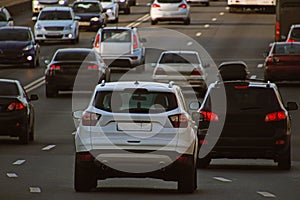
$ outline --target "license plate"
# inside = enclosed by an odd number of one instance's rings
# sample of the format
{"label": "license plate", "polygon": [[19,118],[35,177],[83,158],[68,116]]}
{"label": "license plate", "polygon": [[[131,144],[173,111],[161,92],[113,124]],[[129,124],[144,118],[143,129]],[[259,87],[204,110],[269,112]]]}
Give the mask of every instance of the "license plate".
{"label": "license plate", "polygon": [[90,22],[79,22],[79,26],[90,26]]}
{"label": "license plate", "polygon": [[151,123],[141,123],[137,122],[139,123],[118,123],[117,125],[117,129],[120,131],[151,131],[152,128]]}

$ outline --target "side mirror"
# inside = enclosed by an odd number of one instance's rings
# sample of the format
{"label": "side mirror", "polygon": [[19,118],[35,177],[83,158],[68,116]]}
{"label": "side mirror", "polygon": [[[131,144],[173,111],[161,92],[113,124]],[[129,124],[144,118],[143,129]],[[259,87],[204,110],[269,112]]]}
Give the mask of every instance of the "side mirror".
{"label": "side mirror", "polygon": [[51,61],[47,59],[43,62],[47,65],[49,65]]}
{"label": "side mirror", "polygon": [[298,110],[298,106],[296,102],[288,102],[287,105],[287,107],[286,107],[288,111],[297,110]]}
{"label": "side mirror", "polygon": [[84,111],[80,110],[76,111],[75,110],[72,114],[73,118],[78,120],[81,119],[82,116]]}
{"label": "side mirror", "polygon": [[29,101],[30,99],[30,101],[34,101],[38,100],[38,95],[34,94],[30,95]]}
{"label": "side mirror", "polygon": [[192,110],[198,110],[199,109],[201,104],[197,101],[193,101],[195,102],[191,102],[189,105],[189,109]]}
{"label": "side mirror", "polygon": [[284,40],[286,40],[286,36],[285,35],[281,35],[281,39]]}
{"label": "side mirror", "polygon": [[7,20],[9,21],[13,21],[13,18],[11,17]]}
{"label": "side mirror", "polygon": [[35,16],[33,16],[32,19],[33,22],[36,22],[37,21],[37,17]]}

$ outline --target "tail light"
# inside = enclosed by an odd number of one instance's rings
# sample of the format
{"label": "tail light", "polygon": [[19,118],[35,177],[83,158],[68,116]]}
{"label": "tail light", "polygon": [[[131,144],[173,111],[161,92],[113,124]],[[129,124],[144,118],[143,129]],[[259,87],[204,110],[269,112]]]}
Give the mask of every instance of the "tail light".
{"label": "tail light", "polygon": [[155,72],[155,75],[166,75],[166,73],[162,68],[158,67]]}
{"label": "tail light", "polygon": [[296,42],[296,40],[292,39],[289,38],[287,41],[288,42]]}
{"label": "tail light", "polygon": [[158,4],[154,4],[153,3],[152,8],[160,8],[160,5]]}
{"label": "tail light", "polygon": [[184,9],[188,8],[187,7],[187,5],[185,4],[181,4],[177,7]]}
{"label": "tail light", "polygon": [[100,35],[99,33],[96,37],[94,44],[94,46],[95,48],[99,48],[100,44]]}
{"label": "tail light", "polygon": [[81,153],[77,154],[77,159],[80,161],[91,161],[93,157],[89,152],[83,152],[85,153]]}
{"label": "tail light", "polygon": [[59,65],[52,64],[50,67],[50,71],[59,71],[61,68],[61,66]]}
{"label": "tail light", "polygon": [[9,111],[23,110],[25,107],[25,105],[23,103],[19,102],[13,102],[9,104],[6,110]]}
{"label": "tail light", "polygon": [[268,57],[266,60],[266,65],[269,65],[273,63],[273,58],[272,57]]}
{"label": "tail light", "polygon": [[233,87],[236,89],[246,89],[250,86],[246,85],[238,85]]}
{"label": "tail light", "polygon": [[268,113],[265,118],[265,122],[269,122],[278,121],[285,120],[287,117],[287,113],[284,111],[280,111],[278,112]]}
{"label": "tail light", "polygon": [[194,69],[191,74],[192,75],[201,76],[203,74],[201,70],[199,69]]}
{"label": "tail light", "polygon": [[134,35],[133,38],[133,49],[137,49],[138,47],[138,40],[136,35]]}
{"label": "tail light", "polygon": [[95,64],[93,65],[91,65],[87,66],[87,69],[90,70],[98,70],[99,68],[99,66]]}
{"label": "tail light", "polygon": [[184,114],[179,114],[175,115],[169,116],[169,118],[174,128],[186,128],[188,124],[188,119],[186,115]]}
{"label": "tail light", "polygon": [[203,116],[203,121],[215,121],[215,122],[219,121],[219,119],[218,115],[212,112],[206,111],[202,111],[204,110],[200,111],[200,114],[204,115]]}
{"label": "tail light", "polygon": [[82,125],[85,126],[95,126],[100,118],[102,116],[100,115],[95,113],[89,112],[84,112],[83,116],[82,117]]}
{"label": "tail light", "polygon": [[276,22],[275,27],[275,37],[276,41],[279,41],[280,39],[280,24],[277,20]]}

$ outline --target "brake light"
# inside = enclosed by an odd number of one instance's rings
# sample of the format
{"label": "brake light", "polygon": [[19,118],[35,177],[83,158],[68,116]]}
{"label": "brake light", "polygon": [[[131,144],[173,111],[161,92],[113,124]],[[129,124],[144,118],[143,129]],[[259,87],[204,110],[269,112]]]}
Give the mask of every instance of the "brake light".
{"label": "brake light", "polygon": [[138,42],[137,37],[135,34],[133,37],[133,49],[137,49],[138,47]]}
{"label": "brake light", "polygon": [[84,113],[82,117],[82,125],[85,126],[94,126],[96,125],[98,121],[101,116],[101,115],[95,113],[89,112],[84,112]]}
{"label": "brake light", "polygon": [[235,89],[247,89],[249,87],[246,85],[241,85],[237,86],[234,86]]}
{"label": "brake light", "polygon": [[90,153],[81,153],[77,155],[77,159],[80,161],[88,161],[92,160],[93,157],[92,156]]}
{"label": "brake light", "polygon": [[152,8],[160,8],[160,5],[158,4],[154,4],[153,3]]}
{"label": "brake light", "polygon": [[202,75],[202,71],[199,69],[194,69],[191,74],[192,75],[201,76]]}
{"label": "brake light", "polygon": [[289,38],[287,41],[288,42],[296,42],[296,40],[292,39]]}
{"label": "brake light", "polygon": [[275,37],[276,41],[279,41],[280,39],[280,24],[277,20],[276,22],[275,27]]}
{"label": "brake light", "polygon": [[269,122],[276,121],[285,120],[287,117],[287,115],[285,111],[280,111],[278,112],[268,113],[265,118],[265,122]]}
{"label": "brake light", "polygon": [[99,68],[99,66],[95,64],[93,65],[91,65],[87,66],[87,69],[90,70],[98,70]]}
{"label": "brake light", "polygon": [[185,4],[181,4],[177,7],[184,9],[188,8],[187,7],[187,5]]}
{"label": "brake light", "polygon": [[186,128],[188,124],[188,119],[186,115],[184,114],[177,114],[175,115],[169,116],[169,118],[174,128]]}
{"label": "brake light", "polygon": [[215,121],[215,122],[219,121],[219,119],[218,115],[212,112],[206,111],[201,110],[200,113],[201,114],[203,115],[203,121]]}
{"label": "brake light", "polygon": [[57,71],[61,69],[61,66],[53,64],[50,66],[50,71]]}
{"label": "brake light", "polygon": [[7,111],[11,111],[22,110],[25,108],[24,104],[19,102],[12,102],[12,104],[11,102],[7,108]]}
{"label": "brake light", "polygon": [[155,75],[166,75],[166,73],[163,69],[163,68],[158,67],[155,72]]}
{"label": "brake light", "polygon": [[99,48],[100,44],[100,35],[99,33],[96,37],[94,44],[94,46],[95,48]]}

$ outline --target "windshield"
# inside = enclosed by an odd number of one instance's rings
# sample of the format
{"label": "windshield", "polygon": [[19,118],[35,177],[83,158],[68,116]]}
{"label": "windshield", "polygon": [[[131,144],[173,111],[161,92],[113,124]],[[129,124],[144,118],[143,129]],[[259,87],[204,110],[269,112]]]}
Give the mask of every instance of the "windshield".
{"label": "windshield", "polygon": [[4,29],[0,30],[0,41],[29,41],[31,40],[31,36],[29,32],[26,30],[22,30],[12,29],[10,30],[6,29],[2,30]]}
{"label": "windshield", "polygon": [[17,96],[19,94],[17,85],[15,83],[5,82],[0,82],[0,96]]}
{"label": "windshield", "polygon": [[75,4],[73,8],[75,13],[98,13],[100,12],[100,8],[98,3],[79,3]]}
{"label": "windshield", "polygon": [[285,43],[281,44],[276,44],[276,45],[273,51],[273,54],[284,55],[289,55],[293,54],[296,55],[300,55],[300,44],[290,43]]}
{"label": "windshield", "polygon": [[56,53],[55,58],[54,56],[54,61],[95,61],[96,59],[96,58],[95,54],[87,51],[75,52],[77,51],[72,51],[70,52],[60,52]]}
{"label": "windshield", "polygon": [[7,21],[6,15],[5,14],[0,12],[0,21]]}
{"label": "windshield", "polygon": [[196,54],[180,53],[182,54],[168,53],[164,53],[161,58],[160,62],[158,62],[162,64],[169,63],[185,63],[200,64],[199,61],[199,60]]}
{"label": "windshield", "polygon": [[101,41],[104,42],[131,42],[131,32],[127,30],[103,30],[102,35]]}
{"label": "windshield", "polygon": [[39,20],[72,20],[72,17],[70,12],[68,11],[44,11],[43,13],[42,11],[39,17]]}

